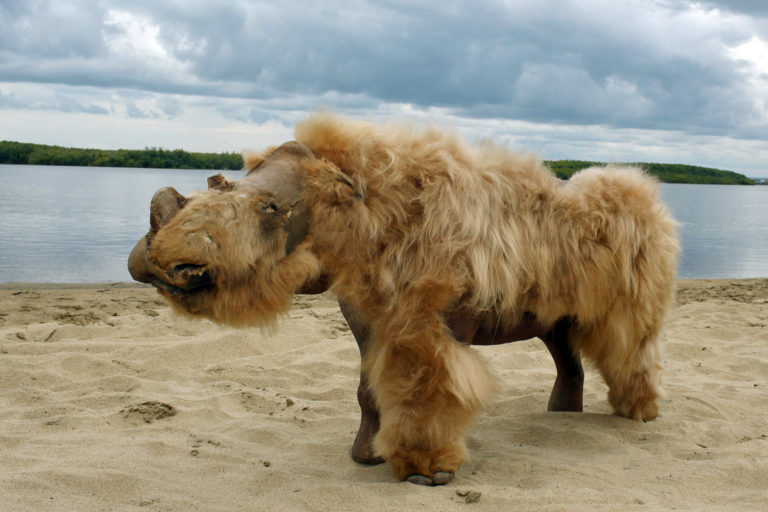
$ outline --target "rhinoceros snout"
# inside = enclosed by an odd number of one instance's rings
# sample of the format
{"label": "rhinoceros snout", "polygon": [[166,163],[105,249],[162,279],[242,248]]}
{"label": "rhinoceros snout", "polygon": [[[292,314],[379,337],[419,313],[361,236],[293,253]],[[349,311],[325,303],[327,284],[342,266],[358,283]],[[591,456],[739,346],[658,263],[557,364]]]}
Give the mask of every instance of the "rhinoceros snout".
{"label": "rhinoceros snout", "polygon": [[172,187],[167,187],[157,190],[152,199],[150,209],[150,229],[147,235],[138,241],[131,253],[128,260],[128,270],[135,281],[150,283],[159,288],[174,292],[186,292],[195,291],[208,287],[212,284],[212,274],[204,265],[182,262],[176,264],[170,268],[159,268],[149,255],[149,247],[155,234],[169,222],[187,204],[187,199]]}
{"label": "rhinoceros snout", "polygon": [[128,261],[128,269],[133,279],[139,282],[149,283],[158,288],[175,293],[190,293],[209,288],[213,285],[213,272],[204,265],[188,263],[179,263],[168,269],[159,268],[149,257],[148,242],[151,238],[151,233],[140,239],[130,254]]}
{"label": "rhinoceros snout", "polygon": [[145,236],[139,240],[129,255],[128,264],[128,269],[131,276],[135,281],[148,283],[151,275],[148,258],[147,249],[147,237]]}

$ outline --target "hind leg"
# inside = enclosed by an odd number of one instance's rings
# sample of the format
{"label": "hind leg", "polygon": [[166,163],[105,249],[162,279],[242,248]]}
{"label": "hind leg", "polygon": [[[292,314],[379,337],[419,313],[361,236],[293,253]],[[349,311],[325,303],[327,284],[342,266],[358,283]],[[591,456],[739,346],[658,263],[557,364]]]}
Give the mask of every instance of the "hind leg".
{"label": "hind leg", "polygon": [[[358,401],[361,411],[361,421],[351,452],[352,459],[357,462],[365,464],[382,464],[384,460],[374,454],[373,439],[380,427],[380,416],[373,394],[369,388],[367,375],[362,369],[357,394]],[[370,341],[370,327],[368,323],[362,320],[350,305],[340,301],[339,303],[341,311],[348,323],[358,345],[362,358],[365,354]]]}
{"label": "hind leg", "polygon": [[642,340],[637,348],[622,367],[604,369],[604,375],[610,387],[608,397],[615,414],[636,420],[649,421],[657,417],[659,409],[657,400],[663,395],[660,379],[660,353],[656,339],[648,340]]}
{"label": "hind leg", "polygon": [[658,414],[658,399],[663,396],[660,379],[660,352],[656,335],[638,335],[629,328],[622,330],[614,327],[591,332],[582,345],[583,352],[593,360],[609,387],[608,399],[614,410],[614,414],[636,420],[648,421],[656,418]]}

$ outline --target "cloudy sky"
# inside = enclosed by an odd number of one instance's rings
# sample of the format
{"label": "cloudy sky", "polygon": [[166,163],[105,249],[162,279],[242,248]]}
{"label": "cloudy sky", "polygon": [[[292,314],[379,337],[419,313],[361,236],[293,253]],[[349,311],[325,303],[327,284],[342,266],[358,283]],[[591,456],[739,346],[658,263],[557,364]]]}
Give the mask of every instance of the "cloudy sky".
{"label": "cloudy sky", "polygon": [[202,151],[241,151],[291,139],[292,125],[312,110],[330,109],[362,119],[383,120],[398,118],[451,125],[472,139],[487,138],[552,159],[681,162],[736,170],[751,176],[768,176],[768,2],[745,0],[445,0],[307,1],[278,0],[0,0],[0,139],[84,147],[117,148],[165,147]]}

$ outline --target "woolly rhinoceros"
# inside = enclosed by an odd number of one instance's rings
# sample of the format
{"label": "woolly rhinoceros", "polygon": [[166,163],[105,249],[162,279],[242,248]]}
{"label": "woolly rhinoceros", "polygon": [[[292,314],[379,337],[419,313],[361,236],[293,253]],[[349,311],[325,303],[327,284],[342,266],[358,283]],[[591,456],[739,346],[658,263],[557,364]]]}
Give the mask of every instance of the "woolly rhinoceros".
{"label": "woolly rhinoceros", "polygon": [[169,188],[159,190],[151,202],[150,229],[130,254],[129,269],[136,280],[153,284],[177,310],[232,325],[268,325],[288,309],[295,294],[334,291],[363,355],[358,395],[363,417],[351,454],[356,461],[367,463],[387,462],[396,478],[426,485],[448,483],[468,455],[463,437],[474,415],[490,398],[496,383],[472,345],[503,343],[535,337],[542,339],[554,359],[557,375],[548,405],[550,411],[582,410],[582,354],[593,360],[609,388],[608,399],[616,414],[643,421],[657,417],[660,390],[658,336],[674,293],[678,241],[675,222],[660,200],[656,182],[637,169],[625,167],[591,168],[562,183],[534,158],[518,155],[492,144],[471,145],[440,129],[360,123],[321,113],[297,125],[295,141],[245,158],[248,175],[232,182],[219,175],[209,179],[209,190],[186,198]]}

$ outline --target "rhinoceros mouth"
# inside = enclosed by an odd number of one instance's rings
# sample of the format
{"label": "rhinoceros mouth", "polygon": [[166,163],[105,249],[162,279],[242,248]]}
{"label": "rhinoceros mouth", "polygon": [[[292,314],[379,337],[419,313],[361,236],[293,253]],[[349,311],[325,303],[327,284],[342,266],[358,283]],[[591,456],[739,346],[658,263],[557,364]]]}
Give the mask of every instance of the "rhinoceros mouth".
{"label": "rhinoceros mouth", "polygon": [[211,273],[207,270],[203,270],[204,267],[196,265],[184,265],[181,269],[179,265],[174,269],[176,274],[186,274],[183,285],[175,285],[155,275],[151,275],[147,276],[149,282],[152,286],[170,293],[174,295],[190,295],[202,293],[213,289],[215,287]]}

